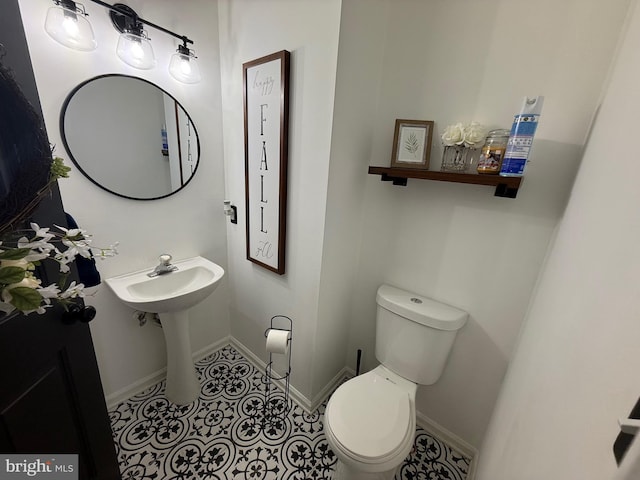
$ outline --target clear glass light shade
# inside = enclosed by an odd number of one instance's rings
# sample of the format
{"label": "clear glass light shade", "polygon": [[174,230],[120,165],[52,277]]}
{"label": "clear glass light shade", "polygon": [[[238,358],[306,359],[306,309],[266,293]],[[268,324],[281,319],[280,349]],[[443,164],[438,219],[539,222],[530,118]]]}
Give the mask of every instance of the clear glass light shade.
{"label": "clear glass light shade", "polygon": [[117,46],[116,52],[119,58],[129,65],[139,69],[150,69],[156,66],[156,62],[152,46],[148,39],[132,33],[124,33],[120,35]]}
{"label": "clear glass light shade", "polygon": [[80,13],[59,6],[49,7],[45,22],[45,31],[55,40],[61,44],[73,49],[81,51],[90,51],[96,49],[97,43],[91,25],[87,19]]}
{"label": "clear glass light shade", "polygon": [[200,70],[196,59],[192,56],[181,53],[176,53],[172,55],[169,66],[169,72],[175,79],[181,82],[191,84],[200,82],[201,78]]}

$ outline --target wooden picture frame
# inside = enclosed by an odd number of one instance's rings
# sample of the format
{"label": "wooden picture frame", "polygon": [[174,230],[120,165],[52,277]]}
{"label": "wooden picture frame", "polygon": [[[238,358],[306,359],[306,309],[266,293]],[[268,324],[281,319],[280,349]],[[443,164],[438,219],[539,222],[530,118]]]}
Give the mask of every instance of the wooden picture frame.
{"label": "wooden picture frame", "polygon": [[273,272],[281,275],[285,273],[288,144],[290,52],[284,50],[243,64],[244,133],[245,153],[246,253],[248,260]]}
{"label": "wooden picture frame", "polygon": [[397,119],[395,123],[395,128],[391,164],[391,168],[408,168],[413,169],[428,170],[430,155],[434,122],[432,121]]}

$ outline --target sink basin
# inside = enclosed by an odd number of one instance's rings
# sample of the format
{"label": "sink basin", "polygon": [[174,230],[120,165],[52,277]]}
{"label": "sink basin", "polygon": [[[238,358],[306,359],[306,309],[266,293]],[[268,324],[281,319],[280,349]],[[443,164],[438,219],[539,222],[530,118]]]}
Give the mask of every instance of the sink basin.
{"label": "sink basin", "polygon": [[120,300],[130,307],[142,311],[154,313],[167,313],[185,310],[202,301],[214,291],[218,282],[224,276],[224,271],[222,267],[200,256],[189,259],[173,262],[178,270],[149,278],[148,273],[153,272],[153,267],[143,270],[106,279],[105,281]]}
{"label": "sink basin", "polygon": [[155,267],[106,279],[105,281],[120,300],[133,309],[159,314],[167,349],[167,371],[165,394],[168,400],[179,405],[186,405],[196,400],[200,392],[200,383],[193,363],[190,340],[188,309],[203,300],[214,291],[224,274],[223,268],[205,258],[199,256],[173,263],[177,270],[152,277],[147,276]]}

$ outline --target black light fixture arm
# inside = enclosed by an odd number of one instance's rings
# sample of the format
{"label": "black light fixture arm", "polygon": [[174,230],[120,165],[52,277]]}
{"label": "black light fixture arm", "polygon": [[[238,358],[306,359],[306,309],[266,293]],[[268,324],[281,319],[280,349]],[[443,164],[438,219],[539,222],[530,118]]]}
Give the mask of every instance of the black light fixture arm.
{"label": "black light fixture arm", "polygon": [[68,15],[81,14],[85,16],[89,16],[85,11],[84,6],[72,0],[54,0],[54,4],[61,6],[70,12],[72,12]]}
{"label": "black light fixture arm", "polygon": [[[181,40],[184,45],[195,43],[186,36],[180,35],[161,26],[140,17],[131,9],[125,5],[119,4],[111,5],[101,0],[89,0],[108,9],[112,12],[114,12],[118,15],[122,15],[131,19],[134,25],[140,23],[161,31],[174,37]],[[119,8],[119,6],[125,7],[127,8]]]}

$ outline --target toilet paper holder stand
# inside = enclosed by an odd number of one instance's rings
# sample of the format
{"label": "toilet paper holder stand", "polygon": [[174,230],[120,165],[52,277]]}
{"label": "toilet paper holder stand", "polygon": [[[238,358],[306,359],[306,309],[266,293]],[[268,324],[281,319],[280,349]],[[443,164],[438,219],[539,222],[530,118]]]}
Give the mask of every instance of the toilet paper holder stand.
{"label": "toilet paper holder stand", "polygon": [[[273,353],[269,352],[269,360],[265,368],[265,390],[263,411],[265,419],[280,416],[285,417],[291,408],[290,399],[290,388],[292,337],[292,321],[289,317],[281,315],[276,315],[271,318],[269,328],[264,331],[265,339],[268,335],[270,330],[277,330],[289,332],[288,341],[287,361],[286,372],[280,375],[273,370]],[[283,382],[284,397],[281,403],[276,395],[274,382]]]}

